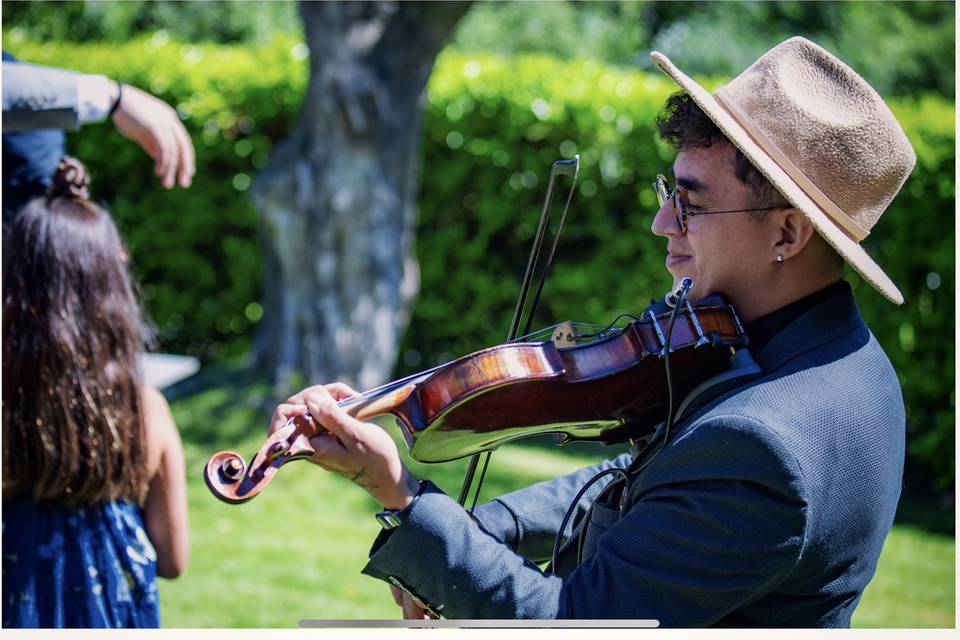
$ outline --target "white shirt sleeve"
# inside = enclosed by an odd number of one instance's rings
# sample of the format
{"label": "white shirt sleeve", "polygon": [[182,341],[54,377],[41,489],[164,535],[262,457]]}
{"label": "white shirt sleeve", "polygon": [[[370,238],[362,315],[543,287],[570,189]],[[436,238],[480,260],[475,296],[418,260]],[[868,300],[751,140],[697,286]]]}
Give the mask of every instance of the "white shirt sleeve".
{"label": "white shirt sleeve", "polygon": [[116,83],[102,75],[85,74],[79,76],[77,84],[78,92],[78,118],[81,123],[99,122],[106,119],[114,101],[117,87]]}

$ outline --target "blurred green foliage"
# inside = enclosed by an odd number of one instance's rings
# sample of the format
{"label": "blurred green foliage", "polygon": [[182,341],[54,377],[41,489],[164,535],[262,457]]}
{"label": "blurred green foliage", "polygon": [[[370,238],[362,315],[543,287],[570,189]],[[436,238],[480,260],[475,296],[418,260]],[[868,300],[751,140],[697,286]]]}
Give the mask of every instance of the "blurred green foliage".
{"label": "blurred green foliage", "polygon": [[[664,242],[648,233],[655,202],[650,179],[671,164],[673,152],[657,140],[652,122],[665,97],[676,88],[662,75],[612,68],[593,61],[527,55],[514,60],[446,51],[440,58],[429,85],[417,246],[422,278],[421,294],[402,348],[397,374],[424,368],[505,338],[552,161],[581,154],[582,174],[536,322],[546,324],[565,319],[607,323],[622,311],[641,312],[651,297],[663,295],[671,283],[663,266]],[[264,166],[273,142],[283,138],[292,124],[305,89],[306,49],[298,38],[278,37],[261,47],[175,43],[165,32],[127,43],[83,45],[34,41],[20,31],[6,34],[5,47],[24,60],[101,73],[146,88],[179,108],[198,149],[198,176],[190,190],[163,191],[152,174],[149,158],[106,126],[90,126],[70,138],[69,149],[92,168],[95,195],[111,206],[130,245],[148,310],[157,323],[164,347],[209,358],[243,352],[260,316],[260,257],[256,234],[257,216],[243,194],[256,170]],[[918,153],[916,171],[865,245],[903,291],[907,304],[895,308],[851,273],[864,316],[901,375],[908,411],[910,459],[906,482],[948,491],[954,480],[954,105],[932,94],[890,101]]]}
{"label": "blurred green foliage", "polygon": [[548,0],[540,2],[476,2],[460,22],[452,40],[453,47],[467,53],[487,53],[510,57],[520,54],[546,54],[563,59],[590,58],[614,65],[637,64],[648,50],[647,46],[657,26],[655,19],[658,3],[632,0],[615,0],[600,2],[579,2]]}
{"label": "blurred green foliage", "polygon": [[466,53],[497,53],[503,55],[538,52],[565,58],[591,57],[612,65],[628,65],[653,70],[647,52],[661,50],[687,73],[732,76],[741,72],[775,43],[800,34],[821,44],[861,73],[883,96],[906,95],[930,89],[954,96],[955,3],[936,1],[869,1],[811,2],[802,0],[715,2],[621,0],[606,2],[478,2],[461,22],[452,44]]}
{"label": "blurred green foliage", "polygon": [[659,3],[663,25],[651,42],[651,48],[665,53],[681,68],[703,74],[736,75],[776,43],[794,35],[806,36],[831,51],[856,70],[883,96],[907,96],[919,91],[935,91],[953,97],[955,89],[954,53],[955,49],[955,7],[953,2],[928,1],[776,2],[752,2]]}
{"label": "blurred green foliage", "polygon": [[265,43],[277,32],[294,33],[301,31],[301,23],[295,2],[291,0],[278,1],[256,0],[237,1],[185,0],[52,0],[30,2],[4,0],[2,4],[4,28],[17,27],[32,39],[75,42],[96,41],[122,42],[163,29],[181,42]]}
{"label": "blurred green foliage", "polygon": [[[626,0],[587,1],[551,0],[543,2],[477,1],[455,30],[452,46],[466,53],[494,53],[506,56],[530,53],[548,54],[565,59],[590,58],[612,65],[654,70],[647,54],[651,49],[663,52],[689,74],[737,75],[775,43],[794,35],[805,35],[827,48],[860,72],[883,96],[904,95],[931,90],[954,96],[955,3],[935,0],[870,0],[809,2],[805,0],[744,0],[733,2]],[[19,28],[32,39],[81,42],[95,40],[123,41],[161,29],[183,42],[265,43],[277,32],[296,33],[302,28],[294,0],[228,2],[199,0],[82,0],[27,2],[3,0],[4,28]]]}

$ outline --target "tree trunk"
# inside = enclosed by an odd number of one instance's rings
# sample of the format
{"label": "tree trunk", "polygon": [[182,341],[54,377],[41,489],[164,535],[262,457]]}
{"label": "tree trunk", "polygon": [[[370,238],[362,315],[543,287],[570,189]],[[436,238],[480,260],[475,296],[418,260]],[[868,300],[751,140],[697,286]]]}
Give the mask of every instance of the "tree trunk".
{"label": "tree trunk", "polygon": [[250,195],[262,218],[264,315],[255,346],[256,366],[281,387],[289,385],[291,373],[301,372],[310,384],[341,380],[364,390],[382,383],[391,372],[419,285],[419,269],[413,253],[425,87],[438,53],[469,2],[300,2],[310,56],[310,79],[299,122],[255,181]]}

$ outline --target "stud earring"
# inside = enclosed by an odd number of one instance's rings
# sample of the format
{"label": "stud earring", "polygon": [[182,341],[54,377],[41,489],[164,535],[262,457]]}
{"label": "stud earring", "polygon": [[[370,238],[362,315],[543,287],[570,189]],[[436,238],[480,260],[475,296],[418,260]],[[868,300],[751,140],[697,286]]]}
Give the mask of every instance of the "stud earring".
{"label": "stud earring", "polygon": [[782,254],[778,254],[776,259],[778,263],[782,264],[784,262],[784,258]]}

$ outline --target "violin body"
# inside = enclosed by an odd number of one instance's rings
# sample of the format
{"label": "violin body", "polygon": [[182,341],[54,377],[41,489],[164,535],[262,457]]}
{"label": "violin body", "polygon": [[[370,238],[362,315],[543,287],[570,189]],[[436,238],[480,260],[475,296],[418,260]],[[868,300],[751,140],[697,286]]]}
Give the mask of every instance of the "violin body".
{"label": "violin body", "polygon": [[[667,396],[662,344],[651,319],[631,322],[622,333],[596,342],[559,349],[553,342],[506,344],[483,350],[454,361],[412,389],[409,397],[392,411],[414,459],[423,462],[444,462],[491,450],[511,440],[543,433],[562,434],[564,442],[574,440],[626,441],[634,424],[643,430],[664,420],[667,413]],[[688,315],[678,315],[671,340],[675,395],[679,402],[699,382],[728,368],[730,351],[722,347],[737,343],[742,335],[727,306],[718,300],[715,304],[697,305],[696,316],[704,333],[698,335]],[[666,318],[657,318],[664,335],[667,331]],[[695,348],[701,337],[707,340]]]}
{"label": "violin body", "polygon": [[[560,347],[554,341],[509,343],[478,351],[430,371],[341,402],[347,412],[363,421],[386,415],[394,416],[414,459],[423,462],[444,462],[491,450],[507,442],[532,435],[553,433],[561,440],[598,440],[617,443],[649,431],[668,416],[667,375],[663,360],[671,310],[658,314],[649,309],[641,319],[633,321],[622,330],[589,343]],[[745,345],[746,337],[734,310],[718,294],[678,309],[670,337],[669,353],[675,404],[705,379],[728,369],[731,348]],[[204,475],[215,496],[232,503],[243,502],[258,494],[284,462],[313,455],[308,439],[322,430],[309,416],[297,416],[270,437],[248,468],[237,454],[223,451],[210,459]]]}

